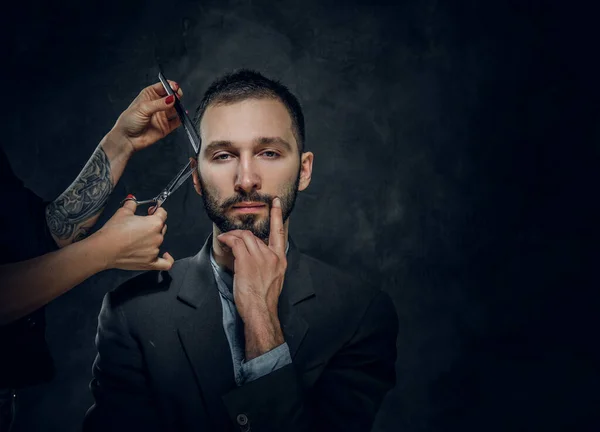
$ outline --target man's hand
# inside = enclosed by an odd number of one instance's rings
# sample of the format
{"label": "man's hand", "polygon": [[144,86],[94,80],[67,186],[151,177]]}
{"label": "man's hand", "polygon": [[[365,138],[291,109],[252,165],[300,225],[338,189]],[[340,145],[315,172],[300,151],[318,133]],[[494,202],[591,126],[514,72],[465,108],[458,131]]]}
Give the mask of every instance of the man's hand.
{"label": "man's hand", "polygon": [[124,204],[99,231],[90,238],[95,238],[104,254],[106,269],[115,268],[127,270],[169,270],[174,262],[173,257],[168,253],[164,253],[162,258],[158,257],[159,248],[163,241],[167,228],[165,222],[167,218],[167,212],[161,207],[152,216],[135,216],[137,205],[134,200],[128,200]]}
{"label": "man's hand", "polygon": [[[178,127],[181,123],[174,107],[174,96],[168,96],[166,91],[160,82],[143,89],[130,105],[119,117],[110,133],[114,141],[122,142],[128,146],[128,152],[132,153],[147,147],[166,136]],[[179,97],[183,97],[183,92],[177,83],[173,81],[168,82]]]}
{"label": "man's hand", "polygon": [[243,321],[246,341],[246,360],[248,361],[265,353],[284,343],[283,335],[278,318],[277,311],[279,296],[282,290],[287,263],[285,252],[285,237],[280,200],[276,197],[271,208],[269,245],[268,246],[249,231],[235,230],[219,235],[218,239],[232,250],[234,257],[234,279],[233,283],[234,299],[238,312]]}

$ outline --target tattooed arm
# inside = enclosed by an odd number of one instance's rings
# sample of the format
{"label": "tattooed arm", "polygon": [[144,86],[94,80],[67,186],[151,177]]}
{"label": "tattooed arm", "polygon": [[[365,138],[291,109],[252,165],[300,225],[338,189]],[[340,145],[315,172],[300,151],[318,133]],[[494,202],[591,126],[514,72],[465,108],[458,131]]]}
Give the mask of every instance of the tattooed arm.
{"label": "tattooed arm", "polygon": [[[99,231],[88,237],[89,232],[104,208],[131,155],[164,137],[181,124],[173,106],[174,98],[167,95],[161,83],[157,83],[142,90],[138,96],[121,115],[109,133],[104,137],[75,181],[55,200],[45,208],[45,219],[52,236],[60,249],[31,259],[0,265],[0,325],[8,324],[38,309],[93,275],[105,269],[114,268],[129,270],[169,270],[174,260],[167,252],[159,258],[159,249],[166,231],[166,212],[162,208],[150,216],[135,216],[136,203],[132,201],[126,202]],[[177,83],[171,82],[172,88],[182,97],[182,92]]]}
{"label": "tattooed arm", "polygon": [[95,274],[106,269],[116,268],[127,270],[169,270],[174,260],[168,253],[164,253],[162,258],[157,256],[166,232],[166,211],[161,207],[151,216],[135,216],[136,205],[135,201],[127,201],[98,232],[80,241],[44,255],[27,260],[0,266],[0,275],[2,282],[0,293],[0,326],[10,323],[36,310]]}
{"label": "tattooed arm", "polygon": [[[125,111],[120,116],[112,130],[106,135],[74,182],[55,200],[46,207],[46,220],[52,236],[60,248],[87,237],[103,210],[131,155],[164,137],[181,124],[174,108],[172,97],[165,97],[166,93],[160,82],[144,89]],[[172,88],[182,97],[183,93],[176,82],[171,82]]]}
{"label": "tattooed arm", "polygon": [[60,196],[46,207],[46,221],[52,235],[58,246],[63,247],[87,237],[90,231],[102,212],[132,153],[132,147],[125,139],[114,136],[109,132],[98,146],[77,178]]}

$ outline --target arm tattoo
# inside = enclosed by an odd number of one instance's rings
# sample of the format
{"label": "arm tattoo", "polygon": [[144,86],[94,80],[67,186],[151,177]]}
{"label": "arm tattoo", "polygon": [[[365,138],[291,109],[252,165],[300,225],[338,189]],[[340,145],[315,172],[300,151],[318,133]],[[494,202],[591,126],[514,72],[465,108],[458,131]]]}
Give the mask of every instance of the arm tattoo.
{"label": "arm tattoo", "polygon": [[81,240],[89,234],[91,228],[82,226],[86,221],[100,213],[103,209],[114,187],[111,176],[110,161],[102,147],[99,145],[75,181],[54,201],[46,207],[46,219],[49,230],[59,239],[69,239],[74,235],[74,242]]}

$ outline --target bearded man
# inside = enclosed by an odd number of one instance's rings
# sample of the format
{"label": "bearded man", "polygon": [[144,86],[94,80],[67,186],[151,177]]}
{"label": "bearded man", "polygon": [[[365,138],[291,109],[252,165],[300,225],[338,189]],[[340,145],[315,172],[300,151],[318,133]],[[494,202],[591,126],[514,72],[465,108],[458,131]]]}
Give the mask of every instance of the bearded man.
{"label": "bearded man", "polygon": [[214,228],[197,255],[176,261],[169,271],[148,271],[126,282],[105,297],[100,315],[96,342],[98,351],[90,387],[95,400],[84,421],[84,431],[369,431],[384,397],[394,385],[398,320],[391,298],[377,287],[300,252],[287,232],[297,194],[310,184],[314,154],[304,150],[305,133],[303,112],[297,98],[282,84],[253,71],[242,70],[218,79],[208,88],[197,111],[196,123],[201,141],[193,176],[195,191],[201,196]]}

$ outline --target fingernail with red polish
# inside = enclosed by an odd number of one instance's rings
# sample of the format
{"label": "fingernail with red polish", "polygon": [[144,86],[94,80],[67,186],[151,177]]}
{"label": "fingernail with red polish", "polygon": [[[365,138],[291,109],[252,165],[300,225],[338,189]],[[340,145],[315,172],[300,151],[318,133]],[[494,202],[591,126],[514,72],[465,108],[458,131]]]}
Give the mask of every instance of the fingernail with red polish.
{"label": "fingernail with red polish", "polygon": [[172,95],[168,96],[165,100],[165,102],[167,105],[172,103],[174,100],[174,95]]}
{"label": "fingernail with red polish", "polygon": [[126,198],[127,199],[131,199],[135,200],[135,196],[131,194],[128,194]]}

